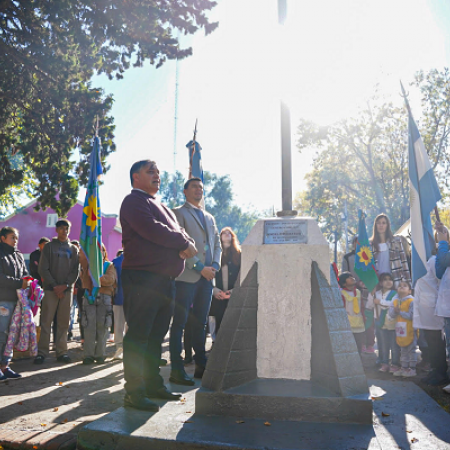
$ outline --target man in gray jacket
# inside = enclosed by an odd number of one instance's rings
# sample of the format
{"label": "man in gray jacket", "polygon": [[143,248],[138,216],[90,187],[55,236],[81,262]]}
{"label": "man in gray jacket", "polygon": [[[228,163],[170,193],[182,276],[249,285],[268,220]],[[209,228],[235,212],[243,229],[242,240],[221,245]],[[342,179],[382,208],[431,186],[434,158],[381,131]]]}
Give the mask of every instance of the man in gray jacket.
{"label": "man in gray jacket", "polygon": [[213,216],[201,208],[203,196],[203,184],[200,178],[192,178],[185,183],[184,190],[186,201],[184,205],[173,210],[180,226],[193,238],[198,252],[194,257],[186,259],[186,266],[184,271],[176,280],[175,310],[170,333],[170,341],[169,345],[172,369],[170,379],[172,383],[184,385],[194,385],[194,381],[186,374],[181,356],[183,333],[191,305],[194,318],[192,334],[192,341],[196,366],[194,377],[201,379],[206,366],[205,343],[205,336],[207,319],[212,297],[212,281],[220,268],[221,250],[219,233]]}
{"label": "man in gray jacket", "polygon": [[79,267],[78,250],[76,246],[70,243],[68,238],[71,224],[67,219],[60,219],[56,224],[57,237],[52,239],[43,249],[38,269],[40,275],[42,279],[45,295],[42,303],[41,314],[41,332],[38,347],[38,354],[34,361],[35,364],[42,364],[49,353],[50,332],[53,319],[57,313],[56,348],[56,357],[59,362],[70,363],[71,360],[67,353],[67,337],[70,319],[70,309],[73,298],[73,286],[79,276]]}

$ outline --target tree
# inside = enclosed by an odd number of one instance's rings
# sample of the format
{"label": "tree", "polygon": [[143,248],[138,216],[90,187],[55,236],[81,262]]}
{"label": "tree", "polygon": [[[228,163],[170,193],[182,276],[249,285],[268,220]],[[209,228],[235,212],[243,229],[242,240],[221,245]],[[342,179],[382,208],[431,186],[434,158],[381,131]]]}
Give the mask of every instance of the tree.
{"label": "tree", "polygon": [[[0,197],[9,193],[14,185],[19,185],[23,182],[25,170],[30,170],[37,183],[35,196],[42,208],[51,207],[61,215],[65,215],[76,200],[79,183],[85,186],[88,175],[88,156],[91,150],[91,142],[98,119],[99,133],[103,140],[102,161],[106,172],[106,157],[115,150],[113,118],[109,115],[114,99],[90,84],[93,74],[103,74],[120,79],[129,67],[142,66],[146,61],[159,67],[168,59],[183,58],[193,53],[191,48],[181,49],[175,35],[177,30],[190,35],[202,27],[209,34],[218,24],[210,23],[204,14],[217,4],[211,0],[57,0],[5,0],[0,3]],[[24,168],[14,168],[9,157],[10,152],[22,154]],[[80,160],[74,161],[75,148],[79,148]],[[54,198],[59,192],[59,202]]]}
{"label": "tree", "polygon": [[9,153],[8,157],[14,170],[23,170],[23,179],[21,184],[13,184],[8,191],[8,192],[0,196],[0,219],[3,219],[10,214],[16,209],[23,207],[25,203],[33,198],[33,192],[36,187],[36,182],[32,175],[30,170],[23,167],[23,159],[20,154],[14,154]]}
{"label": "tree", "polygon": [[[238,236],[240,242],[243,242],[261,214],[256,211],[244,211],[238,206],[233,203],[232,181],[228,175],[222,176],[206,171],[204,173],[204,187],[205,209],[215,217],[219,231],[226,226],[230,226]],[[162,172],[161,177],[161,185],[159,193],[162,203],[171,208],[182,205],[185,201],[183,190],[185,181],[186,181],[181,173],[177,171],[174,177],[167,172]]]}
{"label": "tree", "polygon": [[[346,201],[349,216],[348,223],[355,228],[357,224],[357,210],[361,208],[366,211],[368,217],[366,221],[369,231],[376,215],[384,211],[390,217],[394,231],[402,225],[409,217],[408,138],[407,114],[404,106],[382,101],[375,95],[358,117],[346,119],[327,127],[320,127],[310,121],[302,120],[298,128],[299,139],[297,145],[300,151],[306,148],[315,147],[318,152],[313,164],[313,169],[307,176],[307,191],[298,195],[298,207],[304,208],[302,212],[315,216],[325,234],[330,235],[336,231],[341,235],[343,226],[341,216]],[[423,120],[418,123],[423,139],[431,160],[436,168],[435,172],[442,192],[447,185],[447,177],[450,161],[448,138],[450,131],[450,76],[447,68],[440,72],[435,70],[426,74],[422,72],[417,73],[413,85],[419,88],[422,95]],[[420,115],[417,110],[415,116],[416,122]]]}

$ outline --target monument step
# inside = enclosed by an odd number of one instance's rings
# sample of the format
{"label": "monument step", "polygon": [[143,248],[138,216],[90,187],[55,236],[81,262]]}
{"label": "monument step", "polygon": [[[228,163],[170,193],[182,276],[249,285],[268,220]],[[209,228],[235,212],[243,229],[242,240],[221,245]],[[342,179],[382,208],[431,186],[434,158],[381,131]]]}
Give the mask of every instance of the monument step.
{"label": "monument step", "polygon": [[272,379],[256,379],[242,385],[221,392],[200,388],[196,394],[196,412],[203,415],[214,415],[268,419],[313,422],[342,423],[372,423],[372,403],[368,395],[360,395],[348,397],[343,397],[321,386],[316,385],[309,380]]}

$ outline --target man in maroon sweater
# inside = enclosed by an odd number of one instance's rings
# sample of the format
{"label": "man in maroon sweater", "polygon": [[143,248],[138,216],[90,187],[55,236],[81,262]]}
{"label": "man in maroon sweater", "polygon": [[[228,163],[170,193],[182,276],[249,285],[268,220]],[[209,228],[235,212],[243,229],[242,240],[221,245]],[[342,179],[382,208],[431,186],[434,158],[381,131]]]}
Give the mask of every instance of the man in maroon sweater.
{"label": "man in maroon sweater", "polygon": [[167,400],[176,400],[181,396],[168,391],[159,372],[162,342],[168,330],[171,317],[173,313],[175,288],[174,279],[183,272],[186,258],[190,258],[197,253],[194,242],[178,224],[173,212],[154,199],[160,187],[159,171],[155,162],[148,160],[135,162],[131,168],[130,177],[133,190],[123,201],[120,212],[124,257],[122,268],[122,284],[124,296],[124,313],[128,328],[123,344],[124,355],[123,359],[126,394],[124,400],[125,406],[148,411],[156,411],[160,408],[148,398],[161,398]]}

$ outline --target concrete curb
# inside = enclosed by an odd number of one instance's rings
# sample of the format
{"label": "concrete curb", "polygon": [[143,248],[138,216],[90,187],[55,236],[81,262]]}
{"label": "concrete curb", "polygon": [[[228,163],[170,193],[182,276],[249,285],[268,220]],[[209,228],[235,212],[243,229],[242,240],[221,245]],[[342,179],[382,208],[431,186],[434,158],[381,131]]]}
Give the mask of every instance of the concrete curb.
{"label": "concrete curb", "polygon": [[7,450],[76,450],[77,434],[73,433],[57,433],[49,431],[36,431],[24,430],[2,429],[0,431],[0,448]]}

